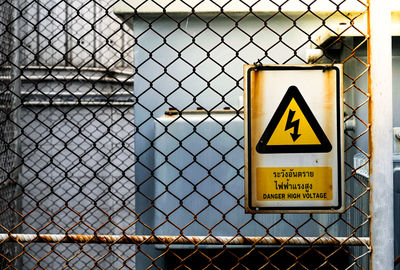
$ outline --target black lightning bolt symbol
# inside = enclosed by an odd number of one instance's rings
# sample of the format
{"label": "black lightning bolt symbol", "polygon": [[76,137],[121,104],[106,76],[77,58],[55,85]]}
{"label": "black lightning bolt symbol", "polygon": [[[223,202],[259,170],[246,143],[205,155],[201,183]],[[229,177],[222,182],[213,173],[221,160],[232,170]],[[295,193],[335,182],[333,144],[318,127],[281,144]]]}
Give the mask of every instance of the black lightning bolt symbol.
{"label": "black lightning bolt symbol", "polygon": [[294,142],[302,135],[298,133],[299,123],[299,119],[295,121],[293,121],[293,117],[294,117],[296,111],[289,110],[288,118],[286,123],[285,130],[285,131],[289,129],[294,128],[294,132],[289,134],[291,135],[293,142]]}

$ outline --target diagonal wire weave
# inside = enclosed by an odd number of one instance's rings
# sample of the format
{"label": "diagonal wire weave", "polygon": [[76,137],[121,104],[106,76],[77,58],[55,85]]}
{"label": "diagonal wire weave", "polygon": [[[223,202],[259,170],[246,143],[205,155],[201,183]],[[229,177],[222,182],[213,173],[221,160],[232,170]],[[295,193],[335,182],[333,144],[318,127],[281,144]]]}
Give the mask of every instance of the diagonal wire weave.
{"label": "diagonal wire weave", "polygon": [[[356,173],[369,165],[368,145],[369,124],[366,112],[369,100],[366,75],[368,68],[365,53],[368,38],[360,22],[368,10],[365,1],[279,1],[191,1],[32,0],[28,1],[0,0],[0,151],[0,269],[129,269],[201,268],[224,269],[368,269],[371,247],[369,241],[368,177]],[[344,63],[345,124],[354,128],[345,129],[346,209],[343,214],[244,214],[243,173],[243,65],[256,62],[269,64]],[[356,154],[364,158],[362,163],[352,163]],[[347,12],[349,6],[356,7],[353,13]]]}

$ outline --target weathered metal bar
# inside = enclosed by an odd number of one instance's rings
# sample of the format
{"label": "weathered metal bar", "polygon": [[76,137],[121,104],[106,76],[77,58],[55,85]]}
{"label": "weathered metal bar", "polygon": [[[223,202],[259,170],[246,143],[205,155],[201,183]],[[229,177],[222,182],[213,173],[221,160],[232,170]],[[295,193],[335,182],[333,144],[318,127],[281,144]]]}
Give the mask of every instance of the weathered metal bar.
{"label": "weathered metal bar", "polygon": [[371,125],[369,136],[369,149],[371,157],[370,162],[370,184],[371,192],[370,203],[371,219],[370,236],[372,248],[371,269],[394,269],[394,227],[393,223],[394,219],[393,212],[393,166],[392,159],[393,155],[392,108],[392,78],[391,13],[391,1],[373,0],[369,0],[368,21],[368,26],[369,40],[368,44],[369,82],[370,99],[369,106],[369,121]]}
{"label": "weathered metal bar", "polygon": [[369,246],[369,237],[310,237],[239,237],[209,236],[169,236],[139,235],[85,235],[71,234],[67,235],[63,234],[0,234],[0,243],[7,241],[14,242],[41,242],[45,243],[49,242],[66,243],[106,243],[149,244],[180,244],[223,245],[309,245],[323,245],[358,246]]}
{"label": "weathered metal bar", "polygon": [[24,101],[23,104],[25,106],[131,106],[135,105],[135,102],[131,101],[92,101],[88,100],[90,101],[51,101],[53,102],[47,101]]}
{"label": "weathered metal bar", "polygon": [[[95,72],[112,73],[118,75],[123,75],[134,76],[133,71],[127,71],[119,69],[109,69],[98,67],[79,67],[79,71],[82,73],[89,72]],[[48,73],[49,69],[48,68],[44,66],[25,65],[18,68],[21,70],[28,71],[32,70],[39,71],[47,71]],[[55,67],[51,67],[51,71],[61,71],[59,72],[68,71],[77,71],[77,68],[73,66],[53,66]],[[5,66],[2,68],[10,68],[10,66]]]}
{"label": "weathered metal bar", "polygon": [[38,76],[34,75],[30,75],[28,76],[22,76],[21,79],[22,81],[35,82],[42,82],[46,81],[53,82],[59,82],[63,81],[74,82],[96,82],[109,83],[126,84],[133,83],[133,79],[121,79],[119,80],[115,78],[108,78],[102,75],[100,76],[81,76],[73,75],[69,76],[59,75],[54,75],[50,76],[48,75]]}

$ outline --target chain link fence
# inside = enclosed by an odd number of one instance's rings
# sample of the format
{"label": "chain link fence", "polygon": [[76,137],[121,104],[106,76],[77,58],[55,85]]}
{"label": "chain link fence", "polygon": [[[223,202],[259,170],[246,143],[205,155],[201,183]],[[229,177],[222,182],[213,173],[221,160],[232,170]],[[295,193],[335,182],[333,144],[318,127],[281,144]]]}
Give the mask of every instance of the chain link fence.
{"label": "chain link fence", "polygon": [[[365,1],[294,1],[169,1],[41,0],[24,1],[2,0],[0,4],[1,117],[0,142],[0,269],[297,269],[369,269],[369,176],[360,172],[368,165],[368,110],[366,31],[361,22],[368,12]],[[243,65],[256,62],[275,64],[344,63],[346,199],[346,211],[341,214],[244,214],[243,94]]]}

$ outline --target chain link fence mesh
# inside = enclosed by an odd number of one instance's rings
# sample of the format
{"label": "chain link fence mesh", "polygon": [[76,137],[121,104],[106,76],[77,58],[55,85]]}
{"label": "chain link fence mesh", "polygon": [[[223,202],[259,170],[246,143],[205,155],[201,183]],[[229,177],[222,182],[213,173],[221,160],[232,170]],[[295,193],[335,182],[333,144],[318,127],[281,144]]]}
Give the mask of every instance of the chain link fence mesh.
{"label": "chain link fence mesh", "polygon": [[[0,269],[302,269],[368,269],[370,249],[369,236],[369,179],[356,172],[368,165],[368,111],[366,32],[357,22],[367,14],[367,4],[363,1],[211,1],[175,1],[35,0],[29,1],[1,0],[0,5],[1,117],[0,224]],[[342,214],[244,214],[243,103],[243,65],[256,62],[268,64],[344,63],[346,186],[346,211]],[[365,161],[352,163],[356,154]]]}

